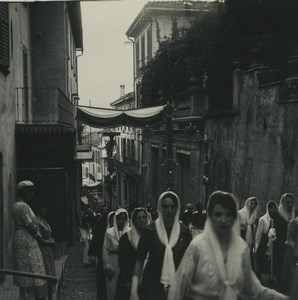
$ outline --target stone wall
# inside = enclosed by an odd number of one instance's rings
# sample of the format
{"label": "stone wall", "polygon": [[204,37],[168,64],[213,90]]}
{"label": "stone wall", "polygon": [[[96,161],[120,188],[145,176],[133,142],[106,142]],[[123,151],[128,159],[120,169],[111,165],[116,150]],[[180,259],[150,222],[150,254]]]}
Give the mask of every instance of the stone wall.
{"label": "stone wall", "polygon": [[296,183],[298,179],[297,158],[297,149],[298,101],[281,101],[280,92],[284,82],[282,81],[264,85],[260,84],[258,76],[263,68],[242,72],[241,78],[239,110],[231,114],[220,114],[206,119],[205,132],[212,141],[210,146],[212,190],[221,189],[232,191],[239,199],[242,205],[247,197],[255,195],[260,201],[262,210],[264,213],[266,203],[270,200],[278,201],[282,193],[291,192],[297,197],[298,193],[298,187]]}

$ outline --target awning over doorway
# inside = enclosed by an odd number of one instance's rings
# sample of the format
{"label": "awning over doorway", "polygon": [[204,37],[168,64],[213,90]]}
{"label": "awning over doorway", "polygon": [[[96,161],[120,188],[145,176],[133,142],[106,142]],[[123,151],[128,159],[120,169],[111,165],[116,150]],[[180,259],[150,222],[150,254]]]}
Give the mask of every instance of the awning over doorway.
{"label": "awning over doorway", "polygon": [[139,109],[127,110],[121,110],[102,108],[83,106],[78,106],[77,111],[77,119],[90,126],[95,127],[101,127],[122,126],[120,125],[129,126],[137,126],[142,127],[148,125],[154,125],[161,122],[165,117],[163,110],[165,106],[159,106]]}

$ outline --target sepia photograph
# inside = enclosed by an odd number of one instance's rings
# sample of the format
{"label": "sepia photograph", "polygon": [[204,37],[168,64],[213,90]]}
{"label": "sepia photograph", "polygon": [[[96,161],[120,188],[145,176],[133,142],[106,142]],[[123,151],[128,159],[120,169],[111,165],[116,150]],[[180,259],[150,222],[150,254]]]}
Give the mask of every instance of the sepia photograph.
{"label": "sepia photograph", "polygon": [[0,1],[0,300],[298,300],[298,0],[45,0]]}

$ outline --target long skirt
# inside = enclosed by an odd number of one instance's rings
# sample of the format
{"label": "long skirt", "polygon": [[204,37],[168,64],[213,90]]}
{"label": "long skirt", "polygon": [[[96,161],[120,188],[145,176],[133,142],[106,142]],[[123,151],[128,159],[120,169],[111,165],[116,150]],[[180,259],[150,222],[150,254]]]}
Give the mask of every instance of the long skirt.
{"label": "long skirt", "polygon": [[[15,234],[13,240],[13,266],[15,270],[20,271],[45,275],[45,269],[43,260],[41,252],[38,244],[36,240],[32,237],[28,231],[22,228],[20,228],[15,231]],[[44,285],[46,281],[41,279],[33,278],[18,276],[13,276],[14,285],[21,287],[25,287],[40,286]]]}
{"label": "long skirt", "polygon": [[106,286],[107,300],[114,300],[115,298],[118,280],[120,270],[118,262],[118,254],[114,253],[110,255],[110,260],[111,266],[114,272],[114,276],[110,279],[106,277]]}
{"label": "long skirt", "polygon": [[282,288],[282,292],[288,294],[292,286],[292,284],[294,280],[295,274],[296,260],[294,256],[294,251],[292,247],[288,245],[286,251],[283,262],[281,280],[282,280],[281,284]]}

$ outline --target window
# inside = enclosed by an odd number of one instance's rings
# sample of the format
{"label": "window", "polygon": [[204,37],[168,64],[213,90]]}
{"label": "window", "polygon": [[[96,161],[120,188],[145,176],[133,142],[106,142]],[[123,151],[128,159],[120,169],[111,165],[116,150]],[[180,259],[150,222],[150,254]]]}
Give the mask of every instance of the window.
{"label": "window", "polygon": [[13,26],[12,21],[11,19],[10,26],[10,33],[11,47],[10,56],[11,54],[11,59],[13,59]]}
{"label": "window", "polygon": [[123,156],[126,156],[126,140],[124,137],[122,140],[122,152]]}
{"label": "window", "polygon": [[132,159],[136,159],[135,156],[135,141],[133,140],[131,140],[131,157]]}
{"label": "window", "polygon": [[152,27],[150,26],[147,30],[147,56],[149,59],[152,58]]}
{"label": "window", "polygon": [[[4,238],[3,236],[4,230],[2,230],[2,229],[4,225],[3,214],[2,212],[4,211],[3,190],[3,157],[1,153],[0,154],[0,212],[1,210],[0,219],[0,229],[1,227],[0,236],[0,268],[3,268],[4,266],[4,254],[3,256],[4,248]],[[0,279],[2,279],[1,276]]]}
{"label": "window", "polygon": [[136,41],[135,46],[136,50],[135,48],[136,63],[135,61],[136,65],[136,73],[140,72],[139,71],[139,65],[140,61],[139,52],[139,41]]}
{"label": "window", "polygon": [[141,39],[141,66],[143,67],[145,64],[145,35],[143,35]]}
{"label": "window", "polygon": [[131,140],[129,139],[127,139],[127,156],[131,158]]}
{"label": "window", "polygon": [[24,107],[23,116],[23,121],[24,119],[27,123],[29,120],[29,99],[28,80],[28,53],[26,47],[23,47],[23,77],[24,95],[24,104],[23,102]]}
{"label": "window", "polygon": [[10,63],[10,59],[9,32],[9,10],[8,3],[0,3],[0,69],[5,75],[9,74],[8,68],[9,68]]}

